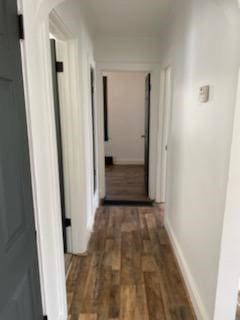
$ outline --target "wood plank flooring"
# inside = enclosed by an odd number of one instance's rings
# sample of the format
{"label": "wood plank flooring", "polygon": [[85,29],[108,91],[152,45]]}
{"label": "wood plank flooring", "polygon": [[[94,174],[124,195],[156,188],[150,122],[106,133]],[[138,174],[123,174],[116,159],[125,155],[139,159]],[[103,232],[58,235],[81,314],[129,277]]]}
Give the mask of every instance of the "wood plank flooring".
{"label": "wood plank flooring", "polygon": [[71,264],[72,260],[72,254],[68,253],[65,253],[64,255],[65,269],[65,273],[67,277]]}
{"label": "wood plank flooring", "polygon": [[73,257],[71,270],[67,280],[68,303],[69,309],[69,320],[195,320],[189,299],[166,232],[162,225],[163,213],[159,208],[113,207],[101,207],[97,212],[94,230],[89,243],[88,252],[84,255]]}
{"label": "wood plank flooring", "polygon": [[240,306],[238,305],[237,307],[236,320],[240,320]]}
{"label": "wood plank flooring", "polygon": [[145,192],[144,181],[144,165],[114,165],[112,166],[107,166],[105,171],[106,173],[106,199],[109,200],[149,200]]}
{"label": "wood plank flooring", "polygon": [[238,297],[237,309],[236,316],[236,320],[240,320],[240,291]]}

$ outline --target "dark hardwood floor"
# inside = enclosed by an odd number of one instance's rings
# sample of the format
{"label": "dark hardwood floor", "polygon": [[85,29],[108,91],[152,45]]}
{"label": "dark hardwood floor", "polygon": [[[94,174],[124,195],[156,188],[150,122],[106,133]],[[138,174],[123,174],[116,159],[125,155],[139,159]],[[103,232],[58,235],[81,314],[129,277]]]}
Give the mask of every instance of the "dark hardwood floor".
{"label": "dark hardwood floor", "polygon": [[111,166],[106,166],[106,200],[132,200],[141,201],[148,200],[148,196],[146,194],[144,184],[144,165],[115,165]]}
{"label": "dark hardwood floor", "polygon": [[238,299],[237,309],[236,316],[236,320],[240,320],[240,294],[239,292]]}
{"label": "dark hardwood floor", "polygon": [[69,320],[195,320],[196,318],[193,312],[183,280],[177,264],[166,232],[162,224],[163,218],[163,212],[157,207],[150,208],[124,207],[101,207],[97,212],[94,230],[89,243],[88,252],[84,255],[73,257],[71,270],[68,277],[67,284],[69,311]]}
{"label": "dark hardwood floor", "polygon": [[65,268],[65,272],[66,276],[67,276],[71,266],[72,260],[72,254],[66,253],[64,255]]}

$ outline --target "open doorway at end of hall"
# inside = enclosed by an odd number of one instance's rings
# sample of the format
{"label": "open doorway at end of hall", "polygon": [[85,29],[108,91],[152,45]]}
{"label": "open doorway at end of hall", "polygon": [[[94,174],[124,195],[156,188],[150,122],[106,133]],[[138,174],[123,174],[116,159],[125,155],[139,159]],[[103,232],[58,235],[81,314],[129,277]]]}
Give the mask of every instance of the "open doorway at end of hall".
{"label": "open doorway at end of hall", "polygon": [[106,194],[105,201],[149,201],[149,147],[150,103],[151,75],[144,72],[118,72],[104,72],[103,77],[104,122],[105,154],[105,172]]}

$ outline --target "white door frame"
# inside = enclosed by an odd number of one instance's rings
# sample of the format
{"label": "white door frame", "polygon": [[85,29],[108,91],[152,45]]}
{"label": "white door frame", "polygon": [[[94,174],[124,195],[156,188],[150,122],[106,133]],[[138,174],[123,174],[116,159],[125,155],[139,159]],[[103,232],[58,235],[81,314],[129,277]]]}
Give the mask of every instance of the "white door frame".
{"label": "white door frame", "polygon": [[104,63],[97,63],[96,67],[97,77],[97,102],[98,106],[96,115],[98,124],[98,134],[99,138],[98,149],[99,189],[100,197],[102,199],[106,196],[105,177],[105,161],[104,138],[104,118],[103,95],[103,88],[102,77],[104,72],[118,72],[116,71],[124,72],[142,72],[151,73],[151,85],[152,83],[151,95],[150,127],[150,149],[149,156],[150,160],[149,169],[149,197],[154,200],[156,199],[156,190],[157,152],[156,153],[157,146],[157,130],[158,126],[159,98],[159,93],[160,81],[159,77],[160,71],[160,65],[156,64],[138,63],[125,63],[108,62]]}
{"label": "white door frame", "polygon": [[[24,72],[26,97],[27,120],[29,136],[29,140],[33,193],[35,212],[35,218],[37,234],[38,252],[40,272],[40,278],[42,294],[43,312],[51,319],[65,320],[67,315],[67,309],[65,279],[64,258],[62,236],[61,208],[60,204],[58,168],[56,142],[55,122],[53,109],[51,67],[48,26],[47,22],[39,28],[38,36],[41,36],[41,49],[37,63],[42,67],[42,72],[39,77],[44,76],[44,80],[41,83],[45,82],[45,94],[39,94],[39,103],[41,100],[41,106],[36,104],[36,97],[33,97],[34,93],[34,86],[31,82],[30,67],[30,53],[26,39],[23,43]],[[41,110],[34,108],[34,102]]]}
{"label": "white door frame", "polygon": [[158,139],[159,143],[158,148],[158,160],[157,183],[157,202],[162,203],[166,202],[167,175],[168,160],[169,147],[169,139],[171,127],[172,100],[172,70],[171,66],[166,66],[161,72],[160,104],[160,114],[158,134]]}
{"label": "white door frame", "polygon": [[[65,275],[63,247],[60,197],[55,123],[53,100],[51,65],[48,15],[55,6],[62,2],[62,0],[23,0],[19,0],[19,12],[23,13],[24,19],[25,39],[21,42],[26,107],[29,141],[32,180],[36,227],[41,287],[43,307],[43,312],[47,315],[49,320],[67,320],[67,309]],[[78,207],[78,217],[74,223],[78,233],[76,242],[84,247],[87,241],[84,228],[87,224],[86,218],[80,214],[79,201],[84,212],[85,198],[84,191],[78,198],[78,203],[74,203],[75,211]],[[80,104],[81,97],[76,83],[79,83],[79,66],[72,65],[73,71],[75,67],[75,85],[72,92],[73,102]],[[73,39],[71,44],[73,47],[71,60],[75,65],[79,60],[79,45],[77,39]],[[84,178],[82,163],[78,168],[74,168],[80,185]],[[81,114],[75,121],[82,119]]]}
{"label": "white door frame", "polygon": [[[49,13],[62,0],[43,0],[40,7],[34,8],[32,0],[24,0],[22,9],[24,14],[25,36],[23,43],[23,51],[26,97],[26,104],[29,135],[29,145],[31,157],[31,168],[35,210],[41,284],[44,313],[48,315],[49,320],[67,320],[66,286],[62,234],[61,208],[60,201],[58,165],[53,97],[49,31]],[[71,187],[70,197],[72,228],[72,252],[76,254],[86,251],[90,232],[87,228],[88,224],[87,215],[88,196],[86,188],[87,180],[87,173],[85,169],[87,165],[85,138],[86,134],[85,111],[83,107],[83,99],[81,93],[81,87],[82,81],[80,63],[81,57],[79,40],[77,36],[68,41],[69,52],[70,85],[71,107],[72,135],[75,141],[70,147],[72,154],[72,162],[70,167]]]}
{"label": "white door frame", "polygon": [[[61,61],[63,61],[64,72],[58,76],[60,77],[59,86],[59,92],[61,120],[62,143],[63,155],[64,179],[65,212],[67,218],[69,218],[74,221],[73,199],[75,189],[73,183],[74,180],[72,174],[72,164],[74,160],[73,147],[73,119],[74,117],[72,109],[74,108],[74,104],[72,100],[72,85],[75,80],[74,71],[76,70],[76,66],[72,60],[71,57],[76,49],[76,41],[73,37],[73,34],[68,30],[66,26],[60,18],[54,9],[49,16],[49,29],[51,34],[56,40],[56,50],[58,56],[58,46],[61,45]],[[67,243],[67,248],[69,253],[73,253],[73,247],[76,247],[74,233],[78,232],[75,227],[75,223],[66,229]]]}

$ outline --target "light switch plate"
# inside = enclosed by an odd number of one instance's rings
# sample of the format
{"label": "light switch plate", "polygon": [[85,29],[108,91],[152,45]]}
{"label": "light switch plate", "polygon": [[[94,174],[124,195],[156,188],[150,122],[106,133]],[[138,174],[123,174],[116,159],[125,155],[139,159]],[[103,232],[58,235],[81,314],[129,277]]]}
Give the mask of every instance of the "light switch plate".
{"label": "light switch plate", "polygon": [[207,103],[209,100],[210,91],[210,87],[211,86],[208,85],[200,87],[199,100],[202,103]]}

